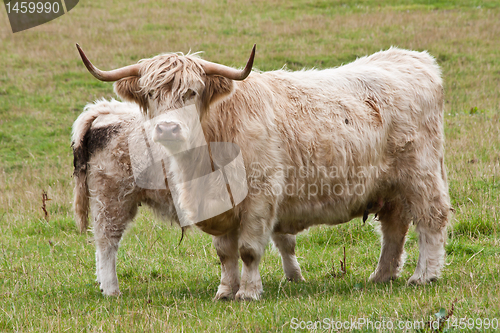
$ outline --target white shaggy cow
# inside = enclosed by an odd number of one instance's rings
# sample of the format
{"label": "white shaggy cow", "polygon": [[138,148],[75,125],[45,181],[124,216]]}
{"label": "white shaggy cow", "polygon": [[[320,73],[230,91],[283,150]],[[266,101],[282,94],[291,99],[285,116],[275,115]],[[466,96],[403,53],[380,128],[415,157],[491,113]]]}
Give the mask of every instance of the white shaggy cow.
{"label": "white shaggy cow", "polygon": [[[88,214],[91,207],[96,250],[96,275],[102,292],[106,295],[119,295],[119,290],[116,269],[116,258],[119,242],[127,226],[133,219],[141,203],[151,207],[158,217],[164,220],[178,222],[177,216],[170,191],[166,185],[164,189],[145,188],[138,185],[131,161],[130,142],[143,139],[144,118],[136,104],[102,100],[86,106],[83,113],[78,117],[73,126],[72,144],[74,153],[74,176],[75,180],[74,195],[74,207],[76,223],[82,233],[88,229]],[[282,256],[285,273],[289,280],[303,280],[294,252],[295,246],[295,235],[273,235],[274,242]],[[165,183],[164,175],[160,172],[149,176],[151,177],[160,176],[159,182]]]}
{"label": "white shaggy cow", "polygon": [[[251,72],[255,47],[245,69],[238,70],[206,61],[194,55],[170,54],[160,55],[114,71],[104,72],[94,67],[79,48],[84,63],[94,76],[103,81],[115,81],[115,91],[121,98],[138,103],[150,119],[192,103],[197,107],[206,142],[226,142],[238,144],[243,156],[249,189],[248,197],[232,210],[197,224],[202,230],[215,236],[215,245],[222,264],[222,277],[216,298],[258,299],[263,291],[258,266],[272,232],[279,234],[295,234],[313,225],[322,224],[334,225],[376,212],[381,223],[382,247],[378,265],[369,279],[378,282],[397,278],[404,261],[404,243],[409,226],[413,222],[419,235],[419,259],[410,283],[424,283],[437,279],[444,264],[446,231],[450,210],[443,149],[443,88],[439,68],[429,53],[390,48],[341,67],[323,70]],[[179,120],[171,119],[164,127],[182,131],[181,140],[190,140],[189,129]],[[179,166],[177,177],[185,177],[182,160],[175,159]],[[238,251],[243,261],[241,280],[238,270]],[[170,149],[176,140],[164,140],[165,146]]]}

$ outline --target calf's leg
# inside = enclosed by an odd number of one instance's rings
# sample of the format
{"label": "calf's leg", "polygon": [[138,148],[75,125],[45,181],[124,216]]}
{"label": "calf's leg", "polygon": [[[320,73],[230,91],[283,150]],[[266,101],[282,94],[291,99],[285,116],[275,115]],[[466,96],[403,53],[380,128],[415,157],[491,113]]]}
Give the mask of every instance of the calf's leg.
{"label": "calf's leg", "polygon": [[119,239],[107,239],[96,234],[95,236],[96,248],[96,271],[97,281],[100,285],[100,289],[103,294],[106,295],[118,296],[120,293],[118,285],[118,280],[116,272],[116,256],[118,248]]}
{"label": "calf's leg", "polygon": [[101,292],[105,295],[109,295],[116,296],[120,294],[116,269],[116,258],[120,240],[127,225],[135,215],[137,210],[137,206],[131,203],[121,202],[104,198],[94,198],[90,199],[93,205],[92,210],[94,218],[94,227],[93,227],[96,250],[96,273],[97,281],[100,285]]}

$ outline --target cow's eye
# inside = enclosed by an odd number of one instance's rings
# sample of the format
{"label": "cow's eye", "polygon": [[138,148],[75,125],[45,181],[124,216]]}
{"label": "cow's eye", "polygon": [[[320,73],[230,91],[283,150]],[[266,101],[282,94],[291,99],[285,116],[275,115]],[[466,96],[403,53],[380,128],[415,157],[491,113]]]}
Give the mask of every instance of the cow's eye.
{"label": "cow's eye", "polygon": [[154,94],[154,91],[149,91],[148,94],[149,97],[152,98]]}
{"label": "cow's eye", "polygon": [[196,96],[196,92],[190,89],[188,89],[188,91],[184,94],[182,98],[184,102],[185,102],[195,97]]}

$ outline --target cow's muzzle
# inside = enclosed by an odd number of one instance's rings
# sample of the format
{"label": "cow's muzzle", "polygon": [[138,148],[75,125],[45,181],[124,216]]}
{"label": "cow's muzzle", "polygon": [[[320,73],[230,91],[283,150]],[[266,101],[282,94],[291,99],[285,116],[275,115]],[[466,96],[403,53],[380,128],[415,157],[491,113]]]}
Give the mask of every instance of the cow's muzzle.
{"label": "cow's muzzle", "polygon": [[180,124],[173,122],[163,122],[156,124],[154,132],[154,141],[158,142],[173,141],[180,141],[183,139],[181,131],[181,127]]}

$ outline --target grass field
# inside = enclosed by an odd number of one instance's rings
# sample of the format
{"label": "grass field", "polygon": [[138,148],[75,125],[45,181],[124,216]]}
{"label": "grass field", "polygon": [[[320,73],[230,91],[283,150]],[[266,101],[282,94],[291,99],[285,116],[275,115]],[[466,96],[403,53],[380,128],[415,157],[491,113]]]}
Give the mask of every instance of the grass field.
{"label": "grass field", "polygon": [[[395,1],[257,0],[249,2],[221,1],[81,1],[71,12],[47,24],[12,35],[5,10],[0,11],[0,331],[40,332],[183,331],[265,332],[270,331],[292,331],[296,323],[323,320],[382,320],[394,322],[426,321],[450,311],[454,302],[454,312],[449,324],[474,323],[477,332],[480,320],[500,320],[500,1],[441,1],[413,0]],[[118,298],[103,297],[95,284],[94,247],[91,234],[78,234],[72,214],[72,155],[70,147],[71,126],[85,104],[99,98],[113,98],[112,84],[96,81],[84,68],[74,45],[77,41],[101,69],[117,68],[166,51],[203,51],[207,60],[242,67],[254,42],[258,45],[255,67],[265,71],[286,66],[290,69],[335,67],[392,45],[417,50],[428,50],[440,63],[445,81],[446,163],[454,214],[449,234],[446,265],[441,280],[426,286],[406,286],[419,258],[416,234],[411,231],[406,246],[408,257],[401,279],[385,284],[371,284],[366,280],[377,264],[380,247],[374,224],[355,220],[343,226],[314,228],[298,236],[297,254],[307,283],[288,283],[284,277],[278,252],[270,246],[260,266],[265,292],[260,302],[212,302],[219,282],[220,265],[209,236],[193,229],[179,246],[180,230],[155,219],[144,208],[121,243],[118,258],[118,273],[122,295]],[[335,278],[338,268],[344,246],[347,258],[347,274]],[[48,221],[41,208],[43,190],[48,192]],[[353,331],[377,331],[365,325]],[[461,331],[451,325],[449,331]]]}

